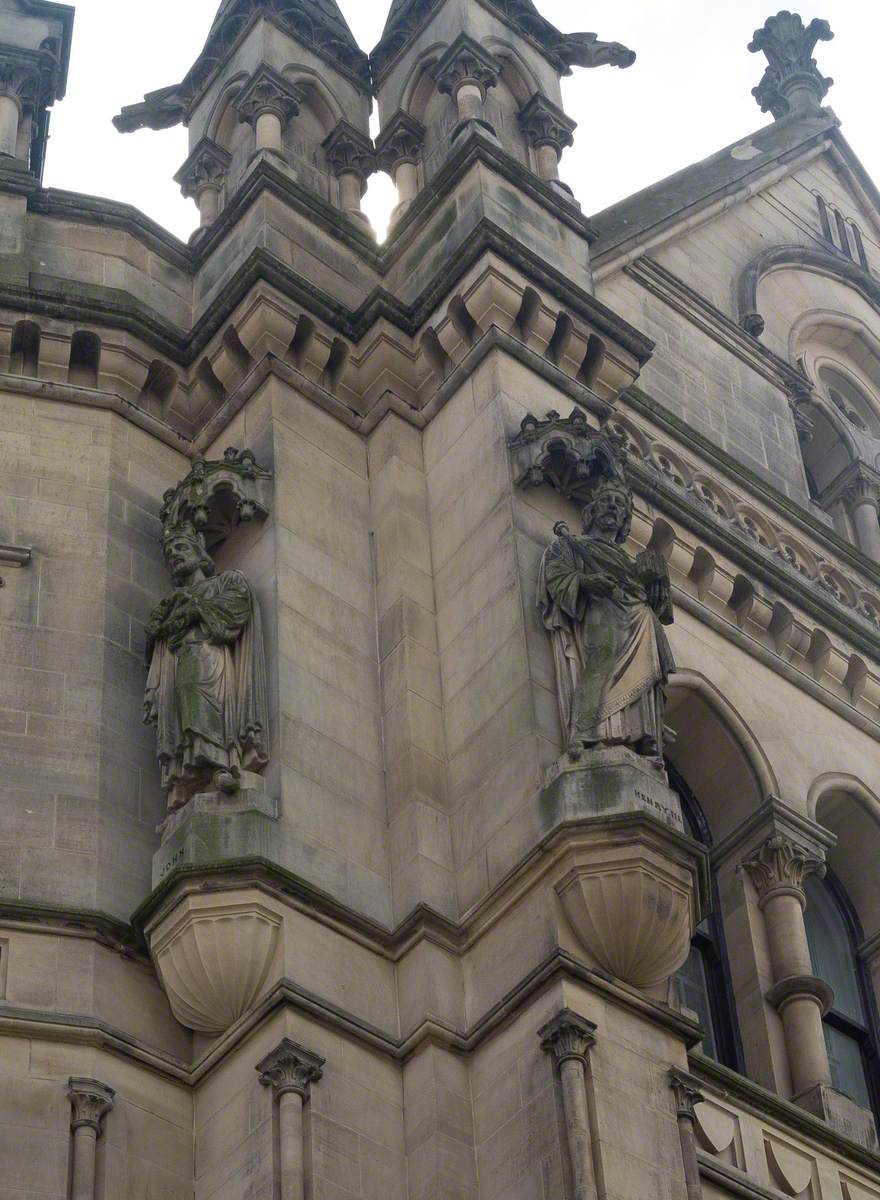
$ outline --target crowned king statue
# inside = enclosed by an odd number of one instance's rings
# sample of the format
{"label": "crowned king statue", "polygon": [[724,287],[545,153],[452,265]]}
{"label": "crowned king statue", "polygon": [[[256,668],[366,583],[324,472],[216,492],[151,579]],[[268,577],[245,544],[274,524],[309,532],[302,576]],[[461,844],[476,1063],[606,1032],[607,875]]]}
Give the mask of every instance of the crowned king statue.
{"label": "crowned king statue", "polygon": [[157,605],[146,627],[149,672],[145,698],[145,721],[156,726],[162,782],[172,812],[200,792],[236,793],[242,786],[242,772],[260,773],[268,762],[268,727],[266,674],[258,603],[245,576],[235,569],[217,573],[201,533],[186,523],[166,528],[163,539],[164,556],[174,582],[174,592]]}
{"label": "crowned king statue", "polygon": [[675,667],[663,626],[673,620],[668,573],[662,556],[648,550],[633,558],[623,548],[632,520],[632,493],[618,480],[605,479],[600,482],[583,511],[583,535],[573,537],[563,523],[555,527],[556,537],[543,556],[539,574],[538,605],[553,644],[561,721],[568,754],[577,761],[587,749],[621,744],[663,768],[665,685]]}

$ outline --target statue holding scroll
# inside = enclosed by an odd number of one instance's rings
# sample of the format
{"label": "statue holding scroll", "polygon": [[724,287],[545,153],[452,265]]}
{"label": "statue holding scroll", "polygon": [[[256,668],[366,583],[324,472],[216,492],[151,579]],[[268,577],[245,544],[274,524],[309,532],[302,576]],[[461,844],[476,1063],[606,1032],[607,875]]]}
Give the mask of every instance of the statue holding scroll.
{"label": "statue holding scroll", "polygon": [[561,720],[568,753],[574,759],[596,746],[623,745],[663,766],[665,685],[675,667],[663,626],[673,620],[668,574],[663,557],[647,550],[634,559],[621,547],[628,535],[632,517],[632,495],[621,481],[606,479],[599,483],[583,511],[583,536],[572,536],[565,525],[556,525],[557,537],[544,554],[539,575],[538,604],[553,643]]}
{"label": "statue holding scroll", "polygon": [[242,785],[242,772],[261,772],[268,760],[268,718],[265,667],[258,602],[245,576],[235,569],[217,573],[201,533],[190,523],[167,526],[163,537],[164,556],[174,582],[174,591],[154,609],[146,628],[149,671],[145,699],[145,721],[156,726],[162,785],[168,795],[169,810],[178,809],[198,792],[236,793]]}

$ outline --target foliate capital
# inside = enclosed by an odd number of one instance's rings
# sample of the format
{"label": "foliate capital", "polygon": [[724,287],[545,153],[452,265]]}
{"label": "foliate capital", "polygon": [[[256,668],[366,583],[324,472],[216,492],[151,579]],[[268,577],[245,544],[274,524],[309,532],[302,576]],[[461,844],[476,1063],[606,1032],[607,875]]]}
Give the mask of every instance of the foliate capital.
{"label": "foliate capital", "polygon": [[565,1008],[555,1017],[537,1032],[541,1040],[542,1049],[553,1055],[558,1067],[570,1059],[586,1064],[590,1050],[595,1041],[596,1026],[591,1022]]}
{"label": "foliate capital", "polygon": [[115,1092],[112,1088],[95,1080],[84,1078],[70,1078],[68,1082],[68,1096],[71,1106],[71,1130],[86,1126],[92,1128],[99,1138],[103,1131],[104,1119],[113,1107]]}
{"label": "foliate capital", "polygon": [[822,76],[812,55],[818,41],[830,41],[834,36],[827,21],[814,18],[806,28],[799,14],[783,11],[768,18],[763,27],[755,32],[748,49],[752,52],[764,52],[769,62],[760,83],[751,91],[763,112],[770,111],[776,120],[796,112],[817,112],[834,80]]}
{"label": "foliate capital", "polygon": [[695,1106],[704,1101],[705,1098],[696,1079],[680,1069],[674,1068],[668,1073],[669,1084],[674,1095],[676,1106],[676,1113],[679,1118],[684,1118],[695,1121]]}
{"label": "foliate capital", "polygon": [[288,1038],[283,1038],[279,1045],[257,1064],[260,1082],[263,1086],[272,1087],[276,1099],[287,1092],[295,1092],[306,1098],[312,1083],[320,1079],[323,1073],[324,1059],[306,1050]]}
{"label": "foliate capital", "polygon": [[376,154],[373,144],[369,138],[343,119],[334,128],[322,144],[332,173],[337,177],[347,173],[357,175],[363,183],[376,168]]}
{"label": "foliate capital", "polygon": [[804,899],[803,884],[808,876],[815,874],[821,877],[825,875],[825,863],[823,858],[783,835],[777,834],[767,838],[741,865],[751,879],[758,893],[761,907],[776,894],[793,894],[803,903]]}
{"label": "foliate capital", "polygon": [[303,100],[301,92],[278,72],[265,64],[260,66],[245,84],[235,100],[235,108],[244,124],[255,125],[260,116],[266,113],[273,113],[284,127],[291,118],[299,113]]}
{"label": "foliate capital", "polygon": [[880,474],[866,463],[856,460],[844,469],[823,492],[819,499],[825,509],[839,500],[850,514],[860,505],[869,504],[880,512]]}
{"label": "foliate capital", "polygon": [[174,177],[175,182],[179,184],[184,197],[198,199],[204,189],[210,187],[220,188],[224,184],[231,162],[231,155],[210,138],[203,138]]}
{"label": "foliate capital", "polygon": [[51,103],[54,97],[59,63],[49,51],[31,51],[9,46],[0,46],[0,94],[14,99],[23,113],[30,113]]}
{"label": "foliate capital", "polygon": [[540,93],[535,93],[519,113],[519,125],[532,148],[551,146],[560,156],[564,148],[573,145],[573,133],[577,123],[570,118],[556,105]]}
{"label": "foliate capital", "polygon": [[451,94],[454,100],[459,89],[466,84],[476,85],[484,101],[489,88],[496,86],[501,72],[501,63],[479,43],[465,34],[461,34],[446,51],[435,68],[435,78],[440,92]]}
{"label": "foliate capital", "polygon": [[416,163],[423,149],[426,130],[420,122],[404,111],[398,110],[382,130],[376,142],[376,156],[379,169],[390,172],[402,163]]}

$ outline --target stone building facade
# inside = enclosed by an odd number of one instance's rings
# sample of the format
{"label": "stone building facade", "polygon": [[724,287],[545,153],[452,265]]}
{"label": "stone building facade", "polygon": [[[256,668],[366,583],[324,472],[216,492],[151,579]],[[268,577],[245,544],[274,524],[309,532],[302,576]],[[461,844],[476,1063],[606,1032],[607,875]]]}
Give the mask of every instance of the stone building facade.
{"label": "stone building facade", "polygon": [[[814,62],[831,29],[782,12],[755,34],[756,99],[772,120],[707,160],[589,219],[557,174],[575,129],[561,107],[560,77],[575,68],[631,66],[626,47],[553,29],[527,0],[394,0],[382,40],[369,57],[357,46],[333,0],[225,0],[190,73],[119,113],[119,131],[187,125],[191,152],[176,178],[201,211],[200,229],[186,245],[127,205],[41,186],[50,108],[63,98],[74,10],[46,0],[0,0],[0,1194],[3,1200],[442,1200],[880,1200],[877,1003],[880,992],[880,282],[880,198],[824,102],[829,83]],[[608,706],[582,721],[561,681],[581,630],[539,610],[555,545],[577,557],[579,512],[606,489],[626,511],[615,561],[639,598],[635,620],[666,638],[675,673],[653,670],[654,737],[628,738]],[[400,194],[387,241],[379,246],[360,207],[366,179],[383,169]],[[227,741],[167,732],[195,693],[199,719],[226,721]],[[596,670],[595,643],[584,640],[577,670]]]}

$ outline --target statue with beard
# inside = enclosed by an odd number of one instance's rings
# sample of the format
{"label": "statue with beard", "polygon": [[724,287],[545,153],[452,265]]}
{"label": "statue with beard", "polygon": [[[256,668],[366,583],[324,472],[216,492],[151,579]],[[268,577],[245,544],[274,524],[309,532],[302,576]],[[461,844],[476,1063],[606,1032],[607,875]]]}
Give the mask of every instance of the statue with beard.
{"label": "statue with beard", "polygon": [[171,812],[179,808],[198,792],[217,791],[233,795],[242,787],[242,772],[261,773],[268,761],[268,719],[266,679],[259,606],[246,577],[236,569],[217,573],[202,536],[191,525],[180,525],[166,530],[162,547],[174,584],[174,592],[157,605],[146,627],[148,676],[145,699],[145,722],[156,726],[162,782]]}
{"label": "statue with beard", "polygon": [[592,747],[622,745],[651,760],[653,765],[663,768],[665,685],[675,666],[663,626],[673,621],[668,573],[662,557],[647,550],[634,559],[621,546],[628,536],[632,517],[632,495],[622,483],[608,480],[599,485],[583,511],[583,536],[573,537],[564,525],[556,525],[557,538],[546,550],[540,567],[538,605],[553,643],[560,714],[568,755],[576,760]]}

